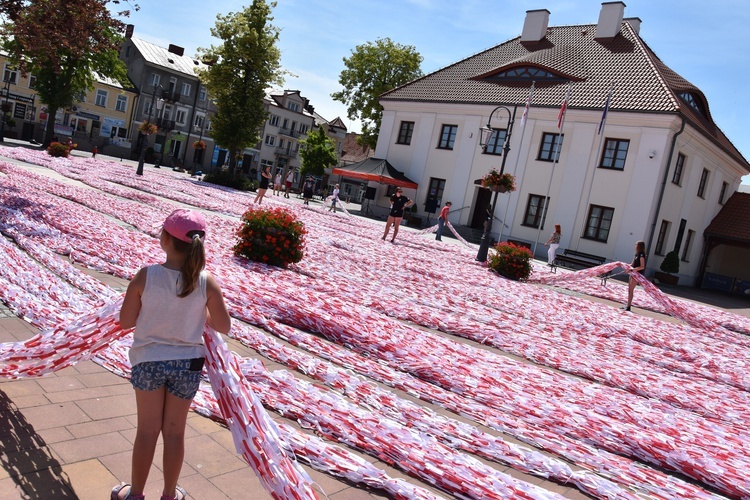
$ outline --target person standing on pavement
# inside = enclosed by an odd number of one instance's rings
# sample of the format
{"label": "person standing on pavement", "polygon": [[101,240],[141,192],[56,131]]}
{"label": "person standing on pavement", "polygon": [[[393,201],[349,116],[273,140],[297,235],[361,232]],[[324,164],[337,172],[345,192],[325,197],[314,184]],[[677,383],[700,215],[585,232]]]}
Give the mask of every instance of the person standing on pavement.
{"label": "person standing on pavement", "polygon": [[279,195],[281,194],[282,184],[282,175],[280,171],[277,171],[274,182],[273,193],[275,195]]}
{"label": "person standing on pavement", "polygon": [[271,176],[270,166],[265,166],[261,173],[261,177],[256,196],[254,202],[260,204],[262,203],[262,200],[268,188]]}
{"label": "person standing on pavement", "polygon": [[285,198],[289,198],[289,194],[291,190],[293,184],[294,178],[294,170],[290,169],[287,175],[285,185],[285,192],[284,196]]}
{"label": "person standing on pavement", "polygon": [[449,201],[445,203],[445,204],[441,210],[438,220],[438,227],[435,240],[442,241],[441,239],[444,227],[447,221],[448,216],[450,208],[453,204]]}
{"label": "person standing on pavement", "polygon": [[182,500],[186,498],[186,491],[177,484],[184,458],[186,420],[191,403],[199,387],[205,356],[203,333],[206,323],[218,332],[226,334],[231,330],[231,320],[226,308],[221,289],[216,280],[205,271],[205,253],[204,244],[206,221],[200,213],[192,210],[177,209],[165,219],[160,236],[160,246],[167,256],[164,263],[141,268],[130,283],[121,307],[119,322],[123,329],[135,328],[129,355],[131,366],[131,383],[134,388],[137,413],[137,429],[132,451],[131,482],[115,486],[111,491],[110,500],[142,500],[160,434],[163,442],[163,466],[164,486],[161,500]]}
{"label": "person standing on pavement", "polygon": [[402,188],[397,187],[395,192],[390,199],[391,207],[382,240],[386,240],[392,224],[394,228],[393,238],[390,240],[393,244],[398,233],[403,216],[404,210],[410,207],[414,202],[402,194]]}
{"label": "person standing on pavement", "polygon": [[638,283],[632,274],[642,273],[646,268],[645,241],[637,241],[635,245],[635,255],[631,265],[631,270],[627,272],[630,275],[628,285],[628,297],[627,306],[625,307],[625,311],[631,311],[631,307],[634,294],[634,290]]}
{"label": "person standing on pavement", "polygon": [[315,183],[312,177],[308,175],[305,182],[303,186],[303,197],[305,205],[309,205],[309,201],[313,198],[313,192]]}
{"label": "person standing on pavement", "polygon": [[561,227],[559,224],[555,224],[555,230],[549,239],[545,244],[549,246],[548,253],[548,265],[552,266],[556,258],[556,253],[560,243],[561,235]]}
{"label": "person standing on pavement", "polygon": [[330,206],[329,211],[333,211],[333,213],[336,213],[337,204],[339,201],[339,184],[335,184],[334,190],[333,191],[331,203],[332,203],[331,208]]}

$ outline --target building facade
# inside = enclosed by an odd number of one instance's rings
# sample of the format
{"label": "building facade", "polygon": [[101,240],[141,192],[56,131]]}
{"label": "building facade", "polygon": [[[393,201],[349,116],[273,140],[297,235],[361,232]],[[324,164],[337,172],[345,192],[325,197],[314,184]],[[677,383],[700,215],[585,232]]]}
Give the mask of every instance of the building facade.
{"label": "building facade", "polygon": [[[120,58],[126,63],[128,76],[135,86],[139,94],[132,122],[129,123],[129,134],[132,144],[131,156],[136,159],[145,138],[148,142],[150,161],[157,161],[164,165],[206,171],[214,159],[215,144],[210,135],[210,117],[215,111],[205,87],[201,85],[197,72],[207,67],[204,63],[195,58],[184,55],[184,48],[174,45],[164,48],[131,36],[133,30],[129,28],[127,37],[120,50]],[[157,125],[158,133],[145,137],[138,131],[141,124],[149,120]]]}
{"label": "building facade", "polygon": [[[492,235],[496,240],[515,239],[531,244],[538,256],[547,252],[543,245],[556,223],[563,226],[561,249],[569,248],[615,261],[631,262],[635,241],[644,240],[649,250],[648,270],[657,269],[667,251],[678,250],[685,283],[697,277],[702,248],[700,235],[750,170],[750,165],[712,120],[706,98],[699,89],[667,67],[640,38],[640,19],[623,19],[623,2],[604,2],[597,24],[549,27],[549,10],[529,10],[520,36],[423,77],[381,96],[384,112],[375,157],[384,158],[420,186],[410,194],[422,209],[452,200],[451,222],[480,228],[493,194],[477,183],[493,167],[515,175],[517,191],[498,196]],[[494,130],[485,146],[480,146],[480,130],[489,120]],[[387,206],[387,186],[374,186],[379,191],[375,202],[381,209]]]}

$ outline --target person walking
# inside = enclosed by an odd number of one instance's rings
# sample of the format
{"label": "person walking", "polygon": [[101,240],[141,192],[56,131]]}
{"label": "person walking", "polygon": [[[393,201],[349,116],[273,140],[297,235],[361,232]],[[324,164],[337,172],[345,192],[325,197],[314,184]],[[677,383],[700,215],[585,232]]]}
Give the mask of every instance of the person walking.
{"label": "person walking", "polygon": [[555,224],[555,230],[549,239],[545,244],[549,246],[548,253],[548,265],[551,266],[553,265],[556,258],[556,253],[559,246],[561,235],[561,227],[559,224]]}
{"label": "person walking", "polygon": [[393,238],[390,240],[393,244],[398,233],[403,216],[404,210],[410,207],[414,202],[404,195],[401,188],[397,186],[395,193],[390,197],[391,207],[387,221],[384,234],[381,239],[386,241],[392,224],[394,228]]}
{"label": "person walking", "polygon": [[331,208],[330,206],[329,211],[333,211],[333,213],[336,213],[337,204],[339,201],[339,194],[340,190],[339,188],[339,184],[335,184],[334,190],[333,191],[331,203],[332,203]]}
{"label": "person walking", "polygon": [[442,235],[445,224],[446,224],[450,208],[453,204],[448,200],[442,208],[439,215],[438,220],[438,228],[436,234],[436,241],[442,241]]}
{"label": "person walking", "polygon": [[164,263],[141,268],[130,283],[120,310],[119,321],[123,329],[135,328],[129,355],[131,366],[131,383],[134,388],[137,413],[137,428],[132,455],[131,482],[118,484],[111,490],[111,500],[144,500],[144,492],[159,436],[162,436],[164,485],[161,500],[186,499],[186,491],[177,484],[184,458],[184,438],[188,411],[199,386],[205,355],[203,332],[206,323],[218,332],[226,334],[230,331],[231,323],[220,287],[215,279],[204,270],[206,221],[200,213],[191,210],[177,209],[165,219],[160,236],[160,245],[166,256]]}
{"label": "person walking", "polygon": [[309,201],[313,198],[313,192],[315,183],[312,177],[308,175],[305,182],[303,186],[303,197],[305,205],[309,205]]}
{"label": "person walking", "polygon": [[254,202],[260,204],[262,203],[262,200],[268,188],[271,176],[270,166],[265,166],[261,173],[261,177],[256,196]]}
{"label": "person walking", "polygon": [[282,184],[282,176],[281,171],[277,171],[274,182],[273,193],[275,195],[279,195],[281,194]]}
{"label": "person walking", "polygon": [[631,266],[632,269],[627,273],[630,275],[628,285],[628,295],[627,306],[625,307],[625,311],[631,311],[631,307],[634,294],[634,290],[637,285],[637,281],[632,275],[636,273],[642,274],[646,267],[645,242],[643,241],[637,241],[635,245],[635,254]]}
{"label": "person walking", "polygon": [[92,149],[92,158],[96,158],[98,151],[98,149],[95,145]]}
{"label": "person walking", "polygon": [[289,198],[289,194],[291,190],[293,184],[294,178],[294,170],[290,169],[287,175],[285,185],[285,192],[284,196],[285,198]]}

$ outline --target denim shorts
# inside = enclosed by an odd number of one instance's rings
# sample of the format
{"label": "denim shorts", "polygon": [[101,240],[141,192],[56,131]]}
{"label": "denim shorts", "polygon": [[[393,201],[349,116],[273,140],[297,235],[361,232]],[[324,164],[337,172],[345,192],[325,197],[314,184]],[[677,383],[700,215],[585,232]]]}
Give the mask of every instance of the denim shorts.
{"label": "denim shorts", "polygon": [[168,393],[180,398],[192,400],[197,392],[200,382],[204,358],[141,362],[131,368],[131,383],[134,388],[145,391],[153,391],[165,386]]}

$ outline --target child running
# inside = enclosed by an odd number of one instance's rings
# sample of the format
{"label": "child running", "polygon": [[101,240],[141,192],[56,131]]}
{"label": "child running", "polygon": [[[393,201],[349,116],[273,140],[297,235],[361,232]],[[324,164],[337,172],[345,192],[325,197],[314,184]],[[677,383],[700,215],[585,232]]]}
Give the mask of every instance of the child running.
{"label": "child running", "polygon": [[159,435],[163,438],[163,466],[164,484],[161,500],[184,500],[186,491],[177,484],[184,458],[184,435],[189,407],[198,389],[205,357],[202,333],[206,323],[220,333],[229,333],[231,323],[220,287],[214,278],[203,270],[205,263],[204,241],[206,222],[201,214],[192,210],[177,209],[166,218],[160,237],[160,245],[166,254],[165,263],[139,269],[128,287],[120,313],[120,323],[124,330],[136,326],[129,355],[132,368],[131,383],[134,387],[137,412],[137,431],[132,454],[131,483],[123,483],[113,488],[110,500],[140,500],[145,498],[144,492]]}

